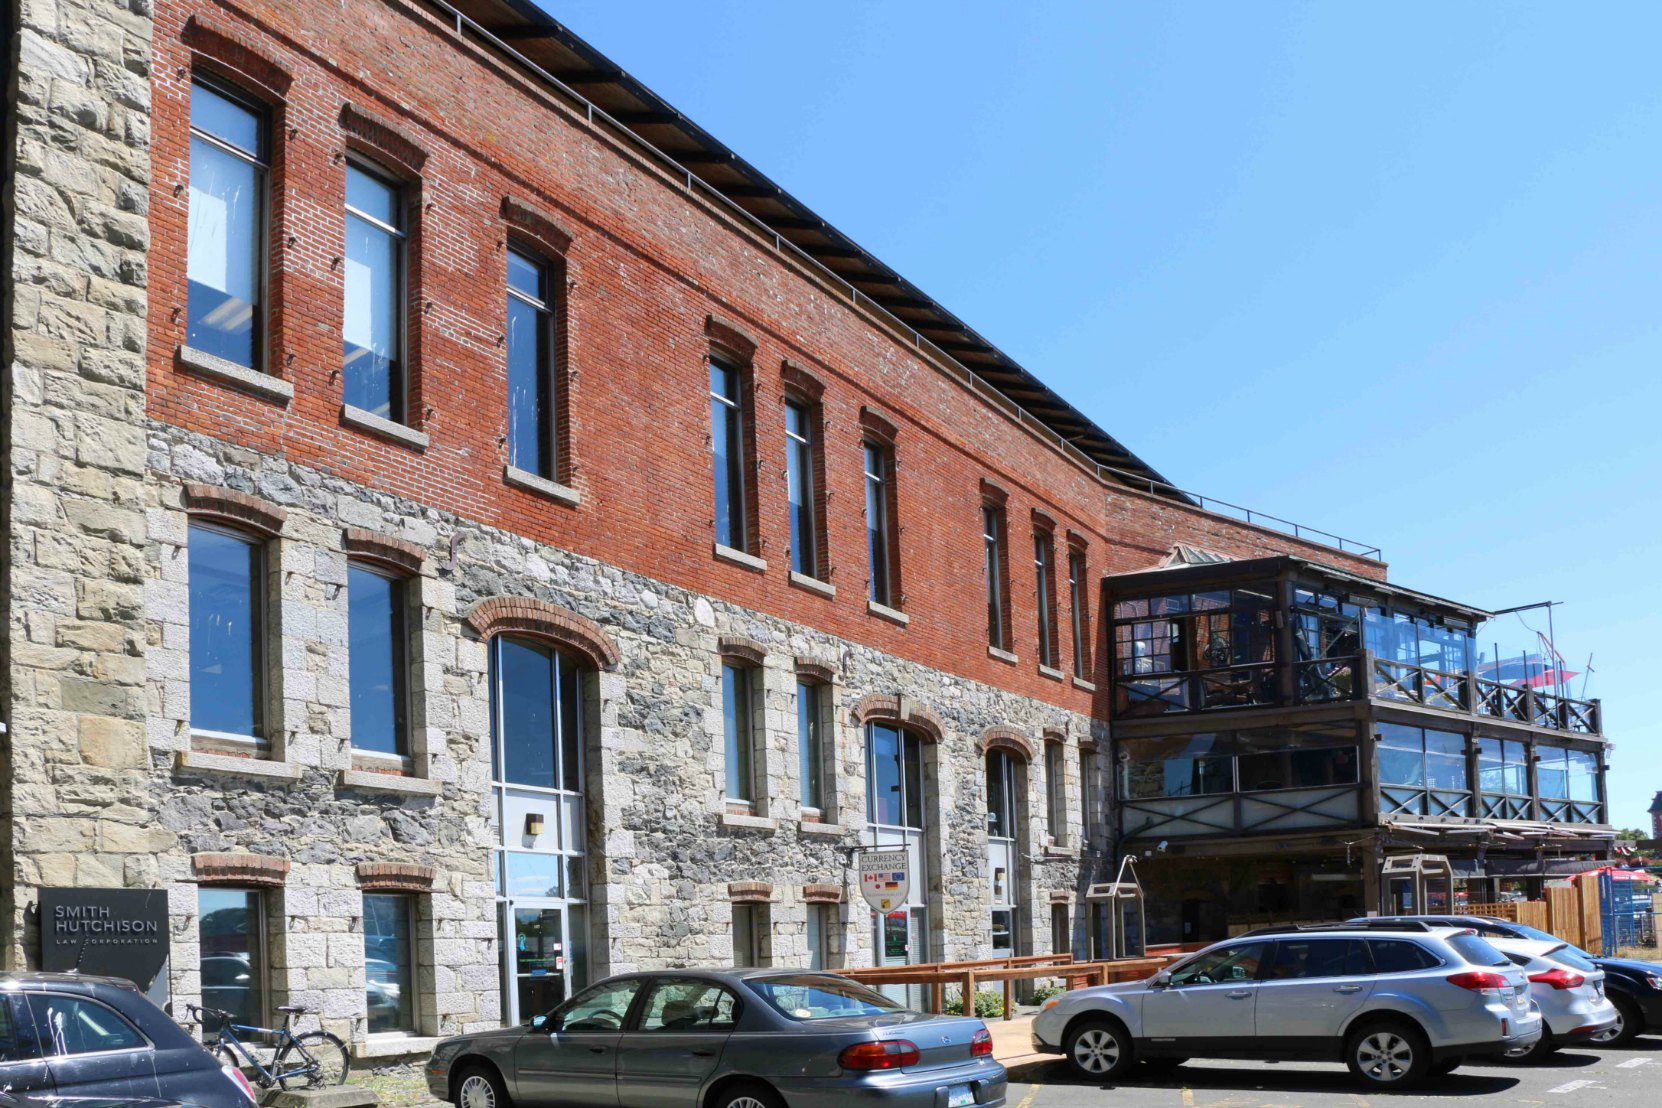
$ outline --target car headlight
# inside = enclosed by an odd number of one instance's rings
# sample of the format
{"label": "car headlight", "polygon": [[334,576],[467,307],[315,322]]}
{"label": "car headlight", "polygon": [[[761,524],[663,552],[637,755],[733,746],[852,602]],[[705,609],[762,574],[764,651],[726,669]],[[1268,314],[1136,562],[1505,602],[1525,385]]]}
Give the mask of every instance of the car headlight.
{"label": "car headlight", "polygon": [[1650,974],[1645,974],[1645,981],[1652,990],[1662,991],[1662,975]]}

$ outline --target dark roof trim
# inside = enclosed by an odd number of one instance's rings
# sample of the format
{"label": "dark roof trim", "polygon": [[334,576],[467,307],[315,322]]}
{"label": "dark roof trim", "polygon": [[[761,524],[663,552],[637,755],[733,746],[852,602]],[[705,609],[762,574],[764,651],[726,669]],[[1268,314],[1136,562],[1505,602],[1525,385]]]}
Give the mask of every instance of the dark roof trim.
{"label": "dark roof trim", "polygon": [[[854,302],[865,299],[959,367],[1091,463],[1104,468],[1098,475],[1188,504],[1191,499],[1048,386],[953,314],[830,224],[547,13],[528,0],[428,0],[437,8],[461,15],[605,113],[613,122],[682,167],[698,166],[703,182],[851,289]],[[974,354],[974,369],[953,353]]]}

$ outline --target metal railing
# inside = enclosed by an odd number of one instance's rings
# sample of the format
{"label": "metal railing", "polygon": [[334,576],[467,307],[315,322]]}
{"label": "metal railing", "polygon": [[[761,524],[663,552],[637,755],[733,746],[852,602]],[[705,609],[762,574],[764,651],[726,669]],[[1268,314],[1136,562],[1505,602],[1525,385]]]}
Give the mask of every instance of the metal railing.
{"label": "metal railing", "polygon": [[1118,483],[1144,486],[1151,495],[1170,494],[1190,499],[1199,510],[1287,533],[1293,537],[1364,558],[1380,559],[1381,548],[1188,490],[1147,475],[1096,462],[1055,430],[1026,411],[973,370],[843,277],[664,151],[445,0],[419,0],[445,14],[453,23],[458,39],[471,33],[580,105],[591,127],[600,119],[683,181],[687,191],[704,195],[772,241],[775,251],[812,268],[823,281],[845,291],[851,304],[881,317],[890,329],[909,339],[914,348],[951,367],[964,383],[997,404],[1020,425],[1039,434],[1075,462],[1092,471],[1103,484]]}

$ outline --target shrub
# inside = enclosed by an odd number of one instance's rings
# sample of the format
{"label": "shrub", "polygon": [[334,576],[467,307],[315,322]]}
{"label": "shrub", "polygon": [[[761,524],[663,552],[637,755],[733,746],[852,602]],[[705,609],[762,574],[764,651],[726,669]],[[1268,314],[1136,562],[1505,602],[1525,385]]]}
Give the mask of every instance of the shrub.
{"label": "shrub", "polygon": [[1032,1004],[1042,1004],[1047,1000],[1066,991],[1061,985],[1053,984],[1047,984],[1034,989],[1032,996]]}
{"label": "shrub", "polygon": [[[981,1019],[1001,1018],[1004,1014],[1003,994],[999,991],[983,990],[978,991],[974,999],[974,1014]],[[963,1013],[962,998],[945,1001],[943,1007],[944,1013],[957,1015]]]}

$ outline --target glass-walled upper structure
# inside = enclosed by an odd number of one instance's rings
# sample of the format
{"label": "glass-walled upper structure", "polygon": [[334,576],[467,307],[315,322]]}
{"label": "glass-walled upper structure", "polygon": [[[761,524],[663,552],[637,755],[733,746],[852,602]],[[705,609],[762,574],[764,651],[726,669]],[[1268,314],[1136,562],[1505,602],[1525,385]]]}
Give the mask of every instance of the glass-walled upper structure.
{"label": "glass-walled upper structure", "polygon": [[1107,578],[1118,804],[1126,837],[1222,837],[1389,823],[1399,827],[1506,821],[1553,827],[1599,827],[1607,823],[1599,703],[1501,679],[1477,657],[1476,633],[1489,613],[1297,559],[1284,557],[1160,569]]}

